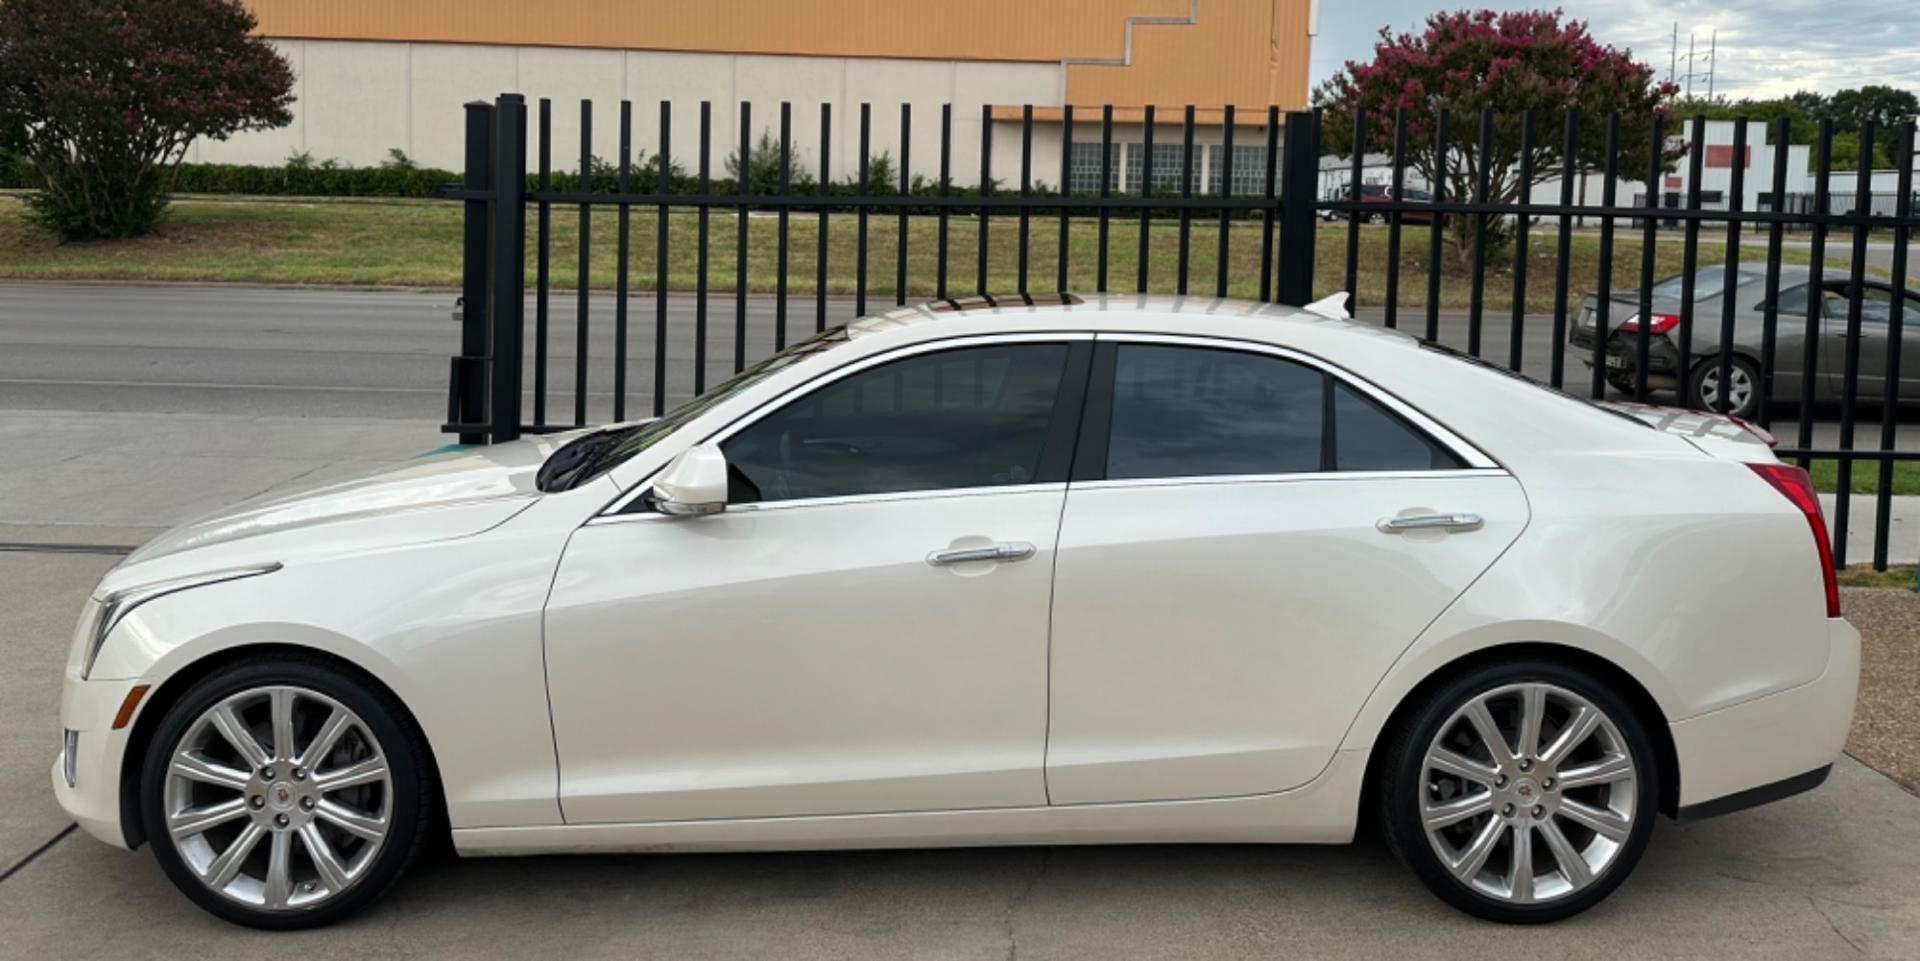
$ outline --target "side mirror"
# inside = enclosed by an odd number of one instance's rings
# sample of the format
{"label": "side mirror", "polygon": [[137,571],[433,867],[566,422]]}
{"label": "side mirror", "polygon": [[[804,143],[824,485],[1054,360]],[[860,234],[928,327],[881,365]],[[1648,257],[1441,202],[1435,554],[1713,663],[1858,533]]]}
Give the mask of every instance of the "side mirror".
{"label": "side mirror", "polygon": [[725,510],[728,498],[728,469],[724,456],[717,445],[703,444],[688,449],[671,461],[653,482],[651,498],[654,507],[664,514],[679,516],[714,514]]}

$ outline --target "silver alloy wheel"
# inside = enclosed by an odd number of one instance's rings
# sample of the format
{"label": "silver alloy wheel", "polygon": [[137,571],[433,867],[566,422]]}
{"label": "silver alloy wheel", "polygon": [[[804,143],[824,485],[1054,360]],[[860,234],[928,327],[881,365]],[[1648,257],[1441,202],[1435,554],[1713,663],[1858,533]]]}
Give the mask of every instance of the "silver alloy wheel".
{"label": "silver alloy wheel", "polygon": [[304,687],[275,686],[250,689],[223,699],[198,716],[173,750],[162,799],[171,842],[187,866],[214,892],[259,910],[287,911],[313,908],[347,891],[364,876],[383,845],[392,823],[393,786],[386,756],[369,727],[355,713],[334,699]]}
{"label": "silver alloy wheel", "polygon": [[1421,817],[1433,851],[1460,882],[1481,894],[1511,904],[1533,904],[1559,899],[1588,887],[1612,865],[1622,851],[1638,816],[1635,766],[1626,741],[1613,721],[1592,702],[1564,688],[1542,682],[1505,685],[1472,697],[1446,720],[1427,749],[1421,776]]}
{"label": "silver alloy wheel", "polygon": [[[1754,389],[1751,376],[1738,364],[1729,364],[1730,375],[1729,380],[1731,386],[1727,411],[1736,412],[1746,409]],[[1700,390],[1703,410],[1718,410],[1719,396],[1719,370],[1717,362],[1713,362],[1702,375]]]}

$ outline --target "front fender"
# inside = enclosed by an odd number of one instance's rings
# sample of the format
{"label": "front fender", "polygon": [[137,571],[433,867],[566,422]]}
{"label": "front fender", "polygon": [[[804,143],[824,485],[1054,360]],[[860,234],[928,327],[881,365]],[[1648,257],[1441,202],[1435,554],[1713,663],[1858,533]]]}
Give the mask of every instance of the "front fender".
{"label": "front fender", "polygon": [[558,824],[557,776],[541,648],[541,613],[566,532],[532,525],[508,526],[481,537],[406,546],[289,564],[276,573],[196,588],[157,598],[133,610],[114,628],[97,659],[94,680],[134,680],[154,686],[146,705],[170,703],[180,692],[168,683],[211,659],[230,659],[262,645],[293,646],[341,658],[384,684],[408,707],[426,739],[442,777],[449,816],[454,827]]}

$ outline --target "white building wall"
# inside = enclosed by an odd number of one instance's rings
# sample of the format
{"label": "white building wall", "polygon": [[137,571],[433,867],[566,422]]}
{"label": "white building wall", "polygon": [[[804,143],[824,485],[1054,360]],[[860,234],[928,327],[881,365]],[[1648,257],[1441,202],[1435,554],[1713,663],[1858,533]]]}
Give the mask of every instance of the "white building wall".
{"label": "white building wall", "polygon": [[[552,164],[556,170],[578,167],[580,100],[593,101],[592,153],[612,161],[618,156],[620,99],[632,100],[633,148],[658,154],[660,100],[672,100],[672,154],[690,173],[698,171],[699,102],[712,102],[710,161],[714,177],[724,176],[724,158],[738,147],[740,102],[751,103],[751,138],[765,131],[778,135],[780,102],[791,103],[794,139],[807,170],[818,174],[820,103],[832,104],[831,177],[844,180],[857,170],[859,104],[872,102],[869,151],[900,156],[900,103],[912,103],[912,168],[932,180],[938,173],[941,104],[953,103],[953,179],[968,186],[978,179],[983,104],[1061,105],[1065,95],[1061,64],[595,50],[550,47],[314,40],[275,40],[295,73],[294,123],[285,128],[193,144],[188,161],[276,165],[298,152],[357,166],[377,165],[396,147],[421,164],[458,171],[463,166],[465,102],[517,91],[528,96],[529,170],[536,169],[539,97],[553,100]],[[1018,180],[1020,153],[1017,123],[995,125],[993,174],[1007,184]],[[1058,125],[1037,126],[1033,162],[1036,179],[1058,179]]]}

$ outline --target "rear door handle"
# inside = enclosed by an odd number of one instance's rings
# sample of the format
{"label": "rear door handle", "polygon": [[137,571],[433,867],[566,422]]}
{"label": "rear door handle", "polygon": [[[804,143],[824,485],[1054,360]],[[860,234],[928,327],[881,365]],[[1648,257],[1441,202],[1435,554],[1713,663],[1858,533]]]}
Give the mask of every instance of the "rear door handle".
{"label": "rear door handle", "polygon": [[1397,534],[1409,531],[1438,529],[1453,532],[1475,531],[1484,525],[1484,520],[1480,515],[1469,512],[1455,512],[1388,517],[1377,521],[1377,529],[1384,533]]}
{"label": "rear door handle", "polygon": [[943,549],[928,553],[926,560],[930,565],[941,566],[980,561],[1019,561],[1033,556],[1036,550],[1030,542],[1004,542],[980,547]]}

